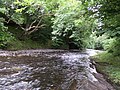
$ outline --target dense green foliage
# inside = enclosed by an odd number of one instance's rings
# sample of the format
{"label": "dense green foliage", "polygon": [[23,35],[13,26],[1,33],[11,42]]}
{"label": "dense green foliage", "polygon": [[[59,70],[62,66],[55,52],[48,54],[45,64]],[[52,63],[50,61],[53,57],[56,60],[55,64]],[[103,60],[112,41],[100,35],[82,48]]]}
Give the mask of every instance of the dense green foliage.
{"label": "dense green foliage", "polygon": [[119,20],[120,16],[120,11],[119,13],[120,8],[119,4],[119,0],[99,0],[99,2],[95,3],[95,4],[92,8],[93,11],[96,19],[98,22],[98,26],[96,30],[91,34],[90,38],[91,38],[89,43],[88,46],[88,47],[92,48],[99,49],[107,50],[109,54],[110,53],[111,53],[116,56],[119,56],[120,54],[119,46],[120,46],[120,19]]}
{"label": "dense green foliage", "polygon": [[120,47],[119,49],[120,43],[120,38],[119,40],[120,36],[120,18],[119,20],[120,16],[120,11],[119,13],[120,8],[119,4],[120,4],[119,0],[108,0],[110,1],[106,0],[103,2],[101,2],[102,5],[100,9],[99,9],[101,21],[103,24],[101,27],[101,30],[108,34],[110,38],[111,37],[115,39],[116,40],[112,43],[111,44],[111,45],[109,49],[109,52],[112,52],[115,56],[118,55],[119,57],[120,53],[120,49],[119,51]]}
{"label": "dense green foliage", "polygon": [[[87,41],[92,31],[96,26],[95,21],[92,14],[90,14],[90,10],[88,9],[93,3],[93,1],[87,1],[69,0],[57,0],[59,1],[51,0],[53,1],[45,0],[12,0],[8,1],[2,0],[1,3],[1,17],[5,19],[5,23],[6,27],[7,27],[11,26],[15,28],[11,31],[8,27],[8,31],[12,32],[17,40],[24,40],[29,39],[39,42],[37,43],[41,43],[50,42],[52,38],[52,43],[53,47],[60,48],[65,48],[65,49],[69,48],[72,46],[74,49],[75,45],[77,48],[85,48],[87,44]],[[19,34],[16,35],[16,32],[19,32]],[[70,44],[73,44],[71,46],[70,45]]]}
{"label": "dense green foliage", "polygon": [[[53,48],[62,48],[66,49],[71,48],[78,48],[82,49],[87,47],[90,48],[101,49],[108,50],[109,53],[113,53],[115,55],[119,55],[120,53],[118,50],[119,48],[120,42],[119,38],[120,34],[119,24],[119,20],[118,18],[120,17],[119,12],[119,4],[118,0],[114,1],[114,0],[107,1],[109,0],[101,1],[103,0],[50,0],[6,0],[1,0],[0,7],[0,18],[1,42],[2,40],[1,45],[7,47],[7,43],[9,47],[10,38],[8,37],[14,37],[15,40],[12,40],[13,43],[16,40],[23,42],[24,41],[34,41],[38,43],[41,43],[41,45],[47,44],[51,44],[47,46],[53,46]],[[10,45],[12,44],[11,42]]]}
{"label": "dense green foliage", "polygon": [[[33,0],[20,0],[22,1],[16,0],[11,0],[5,1],[7,0],[2,0],[0,4],[1,4],[0,9],[0,16],[3,20],[4,18],[4,23],[2,21],[1,24],[3,24],[5,24],[5,28],[6,27],[8,27],[8,31],[7,33],[10,32],[12,33],[16,40],[12,40],[15,46],[14,41],[18,40],[16,41],[20,42],[22,40],[28,41],[26,40],[32,41],[30,40],[37,41],[39,43],[44,43],[44,44],[48,42],[51,38],[51,30],[52,32],[51,25],[51,16],[53,15],[47,7],[47,3],[45,1]],[[6,31],[2,28],[4,27],[3,25],[1,27],[1,31]],[[6,42],[6,40],[8,36],[2,40]],[[13,27],[11,28],[13,29],[9,28],[10,27]],[[9,34],[10,36],[12,35],[10,34]],[[12,44],[11,41],[10,44]],[[5,33],[4,36],[6,35]],[[6,45],[5,46],[6,48]]]}
{"label": "dense green foliage", "polygon": [[115,38],[110,38],[108,34],[106,33],[98,36],[97,37],[96,32],[93,32],[90,36],[90,38],[88,39],[90,39],[88,44],[87,47],[90,48],[101,50],[109,50],[114,42],[115,40]]}
{"label": "dense green foliage", "polygon": [[[58,10],[56,11],[55,18],[53,20],[53,27],[52,25],[53,30],[52,34],[55,36],[53,36],[53,40],[55,44],[56,47],[57,45],[58,49],[61,45],[65,45],[66,44],[70,48],[69,44],[73,43],[74,44],[78,47],[80,48],[84,48],[86,46],[88,37],[89,37],[92,31],[95,26],[93,25],[95,24],[94,21],[95,21],[92,17],[92,15],[90,15],[87,8],[89,7],[89,6],[88,2],[85,2],[84,5],[81,1],[73,0],[68,0],[65,2],[60,2]],[[89,3],[91,3],[90,1]]]}
{"label": "dense green foliage", "polygon": [[10,42],[13,38],[11,33],[6,30],[9,29],[5,26],[4,25],[4,19],[2,18],[0,18],[0,48],[6,48],[7,47],[7,43]]}

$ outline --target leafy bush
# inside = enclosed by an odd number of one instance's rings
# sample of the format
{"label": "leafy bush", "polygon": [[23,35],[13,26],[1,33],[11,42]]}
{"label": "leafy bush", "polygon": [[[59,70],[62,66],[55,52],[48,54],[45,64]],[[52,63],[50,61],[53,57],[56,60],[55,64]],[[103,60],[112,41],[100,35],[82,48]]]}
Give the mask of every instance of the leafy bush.
{"label": "leafy bush", "polygon": [[108,51],[108,52],[113,54],[115,56],[120,56],[120,39],[119,38],[115,38],[113,42],[111,43],[109,48]]}
{"label": "leafy bush", "polygon": [[96,35],[95,32],[92,34],[91,34],[88,42],[89,42],[87,46],[89,48],[102,50],[106,50],[110,49],[115,40],[115,38],[110,38],[109,35],[106,34],[106,33],[99,36]]}
{"label": "leafy bush", "polygon": [[0,18],[0,48],[3,49],[7,48],[7,46],[11,39],[13,39],[13,37],[10,32],[7,31],[7,27],[5,26],[4,25],[3,21],[5,20],[2,18]]}
{"label": "leafy bush", "polygon": [[87,15],[88,11],[87,8],[88,8],[87,4],[88,5],[86,1],[84,4],[80,1],[76,0],[72,1],[68,0],[68,1],[61,2],[59,3],[59,7],[56,13],[54,18],[51,20],[53,20],[53,24],[52,29],[53,27],[53,33],[52,31],[54,46],[56,45],[58,48],[62,46],[60,45],[70,47],[71,42],[73,44],[75,44],[72,46],[80,47],[78,48],[82,49],[86,47],[86,43],[87,43],[86,41],[88,38],[94,26],[94,19],[89,16],[91,15]]}

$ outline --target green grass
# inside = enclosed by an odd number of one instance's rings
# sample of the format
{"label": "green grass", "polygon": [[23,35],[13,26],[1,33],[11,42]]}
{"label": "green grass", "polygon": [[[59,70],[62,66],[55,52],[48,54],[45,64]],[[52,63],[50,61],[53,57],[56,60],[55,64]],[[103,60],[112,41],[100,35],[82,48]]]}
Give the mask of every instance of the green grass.
{"label": "green grass", "polygon": [[23,34],[24,33],[22,29],[21,31],[21,29],[16,27],[17,26],[9,26],[8,29],[8,31],[12,33],[13,39],[8,42],[7,48],[4,49],[9,50],[21,50],[34,49],[49,48],[51,48],[51,40],[46,40],[48,41],[44,40],[46,38],[40,38],[39,42],[37,39],[36,41],[31,39],[28,35],[28,37],[23,37],[22,33]]}
{"label": "green grass", "polygon": [[98,71],[103,73],[108,76],[107,78],[112,81],[112,82],[117,84],[120,85],[120,56],[115,56],[110,53],[105,52],[103,53],[102,53],[92,57],[92,60],[93,58],[98,65],[97,66]]}
{"label": "green grass", "polygon": [[7,48],[7,50],[16,50],[29,49],[36,49],[41,48],[41,44],[31,40],[19,41],[21,40],[12,40],[9,44]]}
{"label": "green grass", "polygon": [[108,67],[106,67],[106,68],[105,72],[106,70],[109,75],[109,79],[110,79],[115,83],[120,84],[120,66],[116,67],[112,65]]}

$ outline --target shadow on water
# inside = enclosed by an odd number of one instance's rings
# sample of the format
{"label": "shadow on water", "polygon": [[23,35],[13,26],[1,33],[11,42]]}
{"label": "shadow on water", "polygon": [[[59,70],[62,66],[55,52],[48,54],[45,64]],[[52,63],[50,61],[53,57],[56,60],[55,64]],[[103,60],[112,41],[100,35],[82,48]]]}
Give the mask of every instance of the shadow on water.
{"label": "shadow on water", "polygon": [[110,90],[108,89],[101,89],[97,88],[94,84],[93,87],[89,88],[89,85],[93,85],[88,82],[92,83],[93,82],[97,82],[97,80],[92,74],[90,70],[89,60],[87,58],[87,54],[83,54],[78,52],[65,52],[61,53],[52,53],[40,54],[37,56],[23,56],[1,57],[0,60],[0,90],[94,90]]}

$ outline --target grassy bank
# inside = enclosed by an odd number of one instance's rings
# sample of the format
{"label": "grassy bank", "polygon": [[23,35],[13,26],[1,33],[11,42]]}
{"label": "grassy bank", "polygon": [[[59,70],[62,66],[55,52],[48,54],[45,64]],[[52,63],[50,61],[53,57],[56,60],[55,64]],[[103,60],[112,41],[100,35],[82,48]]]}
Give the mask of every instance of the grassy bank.
{"label": "grassy bank", "polygon": [[4,37],[2,37],[3,39],[2,44],[0,41],[0,49],[11,50],[19,50],[34,49],[49,48],[51,48],[51,39],[49,35],[47,35],[49,34],[43,31],[45,30],[41,30],[41,32],[39,31],[34,33],[30,35],[26,35],[26,37],[24,34],[25,32],[16,26],[8,26],[8,31],[10,35],[10,36],[4,39]]}
{"label": "grassy bank", "polygon": [[50,42],[49,42],[45,44],[35,41],[34,41],[30,39],[22,41],[18,40],[19,39],[15,39],[10,42],[9,43],[7,46],[6,50],[21,50],[34,49],[48,48],[50,48],[51,46]]}
{"label": "grassy bank", "polygon": [[105,52],[102,53],[95,56],[93,56],[90,58],[96,62],[96,66],[98,71],[99,72],[105,75],[106,79],[110,81],[112,84],[113,82],[113,85],[118,89],[116,90],[120,90],[120,56],[113,56],[111,53]]}

